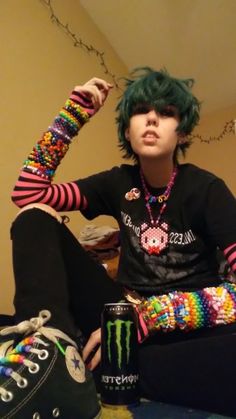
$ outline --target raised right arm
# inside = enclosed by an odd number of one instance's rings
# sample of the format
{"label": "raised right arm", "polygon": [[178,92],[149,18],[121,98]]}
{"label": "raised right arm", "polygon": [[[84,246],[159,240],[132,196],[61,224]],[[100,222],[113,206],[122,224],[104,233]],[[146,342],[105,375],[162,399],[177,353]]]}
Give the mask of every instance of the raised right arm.
{"label": "raised right arm", "polygon": [[87,204],[85,197],[81,195],[80,191],[76,183],[72,182],[57,184],[52,184],[52,180],[58,166],[68,150],[72,140],[78,133],[82,127],[89,119],[103,104],[112,85],[101,79],[93,78],[82,86],[75,87],[75,88],[51,126],[47,130],[33,148],[25,162],[12,194],[12,200],[17,206],[22,207],[31,203],[43,203],[48,205],[59,211],[67,211],[81,209],[85,209]]}

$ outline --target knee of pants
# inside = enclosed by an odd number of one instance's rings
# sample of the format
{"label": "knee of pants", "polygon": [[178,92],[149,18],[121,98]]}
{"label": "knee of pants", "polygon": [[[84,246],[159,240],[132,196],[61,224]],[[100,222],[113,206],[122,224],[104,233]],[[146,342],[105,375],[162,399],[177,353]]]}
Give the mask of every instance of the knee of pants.
{"label": "knee of pants", "polygon": [[[48,205],[35,203],[36,204],[30,204],[22,208],[17,214],[15,219],[12,224],[10,232],[11,240],[14,236],[16,231],[22,231],[22,229],[27,232],[27,228],[31,228],[33,223],[39,223],[39,229],[43,219],[42,216],[45,215],[45,220],[47,220],[47,225],[50,218],[55,219],[58,223],[63,224],[63,220],[61,216],[52,208]],[[40,219],[39,217],[40,214]]]}
{"label": "knee of pants", "polygon": [[62,217],[58,214],[56,210],[48,205],[40,203],[31,203],[22,208],[21,209],[17,214],[15,220],[13,221],[16,221],[19,216],[23,213],[30,210],[37,209],[42,211],[45,212],[53,217],[60,223],[64,222],[63,221]]}

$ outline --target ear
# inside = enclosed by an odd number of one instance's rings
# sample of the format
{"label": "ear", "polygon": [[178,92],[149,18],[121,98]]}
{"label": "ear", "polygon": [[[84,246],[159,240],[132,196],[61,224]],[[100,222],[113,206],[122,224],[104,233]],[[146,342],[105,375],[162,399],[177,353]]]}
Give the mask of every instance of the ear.
{"label": "ear", "polygon": [[179,134],[178,137],[178,145],[181,145],[186,143],[187,142],[187,138],[186,138],[185,134]]}
{"label": "ear", "polygon": [[125,137],[128,142],[129,140],[129,128],[126,128],[125,133]]}

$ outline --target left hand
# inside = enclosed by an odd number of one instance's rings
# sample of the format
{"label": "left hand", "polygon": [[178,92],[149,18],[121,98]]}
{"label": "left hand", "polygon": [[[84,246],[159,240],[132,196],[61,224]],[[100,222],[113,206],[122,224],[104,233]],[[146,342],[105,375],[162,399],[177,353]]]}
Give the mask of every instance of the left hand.
{"label": "left hand", "polygon": [[[101,328],[95,330],[90,336],[88,341],[85,346],[83,350],[83,358],[84,362],[85,362],[90,370],[94,370],[95,367],[100,363],[101,357],[101,346],[100,348],[101,340]],[[86,363],[86,359],[87,361],[93,353],[94,352],[95,353],[92,357],[88,364]],[[96,350],[97,346],[99,348]]]}
{"label": "left hand", "polygon": [[113,85],[102,79],[95,77],[88,81],[84,84],[83,85],[75,86],[74,90],[86,96],[92,103],[96,112],[102,107],[109,93],[113,86]]}

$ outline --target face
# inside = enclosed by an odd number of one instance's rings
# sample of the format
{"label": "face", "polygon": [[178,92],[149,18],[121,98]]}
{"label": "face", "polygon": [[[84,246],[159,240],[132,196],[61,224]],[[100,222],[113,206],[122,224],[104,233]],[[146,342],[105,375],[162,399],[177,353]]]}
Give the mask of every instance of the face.
{"label": "face", "polygon": [[126,131],[126,138],[130,143],[133,150],[139,158],[141,160],[147,158],[156,158],[158,159],[163,158],[172,159],[177,143],[182,140],[176,130],[178,126],[179,122],[178,114],[175,108],[171,106],[167,106],[163,111],[157,112],[153,109],[148,108],[145,106],[141,106],[136,109],[134,114],[130,119],[130,123],[128,128]]}

